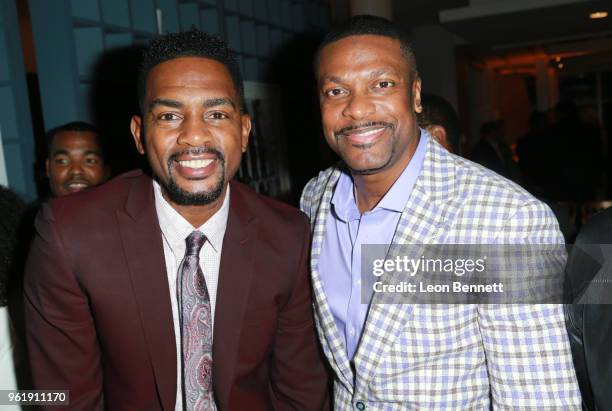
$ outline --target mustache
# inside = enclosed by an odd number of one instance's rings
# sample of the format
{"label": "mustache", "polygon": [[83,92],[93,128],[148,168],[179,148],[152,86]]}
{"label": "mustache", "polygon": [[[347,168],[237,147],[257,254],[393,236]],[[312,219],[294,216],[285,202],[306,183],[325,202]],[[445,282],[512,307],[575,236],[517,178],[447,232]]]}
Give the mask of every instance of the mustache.
{"label": "mustache", "polygon": [[219,150],[215,148],[209,147],[200,147],[196,148],[193,148],[174,153],[168,158],[168,167],[170,168],[173,162],[177,160],[180,156],[187,155],[213,154],[217,160],[224,162],[225,158],[224,154]]}
{"label": "mustache", "polygon": [[359,129],[363,128],[380,126],[389,128],[394,129],[394,124],[382,121],[371,121],[363,123],[356,124],[352,124],[339,129],[334,132],[334,136],[337,138],[343,135],[348,132]]}

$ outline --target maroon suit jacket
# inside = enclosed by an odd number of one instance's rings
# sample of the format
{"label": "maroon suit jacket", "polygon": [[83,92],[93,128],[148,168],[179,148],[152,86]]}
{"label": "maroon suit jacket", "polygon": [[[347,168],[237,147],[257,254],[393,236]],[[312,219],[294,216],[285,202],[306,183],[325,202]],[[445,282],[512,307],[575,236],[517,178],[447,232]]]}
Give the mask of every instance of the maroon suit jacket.
{"label": "maroon suit jacket", "polygon": [[[25,310],[28,347],[35,389],[70,389],[70,410],[174,410],[176,391],[176,351],[171,306],[161,233],[156,213],[151,178],[138,171],[125,174],[98,188],[52,201],[43,207],[36,220],[37,234],[31,249],[25,275]],[[230,207],[221,260],[215,317],[213,351],[213,376],[215,397],[220,410],[319,410],[327,408],[328,383],[313,324],[308,265],[309,230],[306,217],[293,208],[258,195],[241,183],[231,182]]]}

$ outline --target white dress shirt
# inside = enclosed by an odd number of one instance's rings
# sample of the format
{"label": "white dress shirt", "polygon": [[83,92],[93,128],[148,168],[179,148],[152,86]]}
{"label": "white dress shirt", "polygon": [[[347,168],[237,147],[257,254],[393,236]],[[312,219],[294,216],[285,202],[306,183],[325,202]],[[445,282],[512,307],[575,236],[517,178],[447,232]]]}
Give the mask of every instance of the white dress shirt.
{"label": "white dress shirt", "polygon": [[200,263],[209,294],[213,327],[214,325],[216,298],[223,239],[226,229],[229,210],[229,201],[230,191],[228,186],[221,208],[202,225],[196,229],[176,211],[163,197],[160,185],[154,180],[154,190],[156,210],[162,234],[163,245],[166,268],[169,286],[177,354],[177,385],[175,411],[183,411],[182,396],[182,383],[181,332],[178,309],[177,296],[177,275],[186,251],[186,239],[190,233],[196,230],[201,231],[207,238],[199,253]]}

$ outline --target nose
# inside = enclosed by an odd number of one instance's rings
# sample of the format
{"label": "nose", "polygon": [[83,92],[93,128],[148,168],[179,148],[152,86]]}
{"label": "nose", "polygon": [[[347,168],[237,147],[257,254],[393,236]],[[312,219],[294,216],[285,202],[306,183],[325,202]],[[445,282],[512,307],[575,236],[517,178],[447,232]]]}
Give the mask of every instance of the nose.
{"label": "nose", "polygon": [[71,177],[73,177],[80,176],[84,174],[84,169],[83,171],[82,163],[79,161],[72,161],[70,165],[69,173]]}
{"label": "nose", "polygon": [[363,93],[357,92],[353,92],[349,99],[347,104],[343,111],[343,115],[351,118],[355,120],[361,120],[373,114],[375,110],[375,106],[373,102]]}
{"label": "nose", "polygon": [[178,138],[178,145],[184,144],[194,147],[201,147],[204,143],[210,139],[210,133],[204,120],[195,116],[189,116],[184,121],[183,126]]}

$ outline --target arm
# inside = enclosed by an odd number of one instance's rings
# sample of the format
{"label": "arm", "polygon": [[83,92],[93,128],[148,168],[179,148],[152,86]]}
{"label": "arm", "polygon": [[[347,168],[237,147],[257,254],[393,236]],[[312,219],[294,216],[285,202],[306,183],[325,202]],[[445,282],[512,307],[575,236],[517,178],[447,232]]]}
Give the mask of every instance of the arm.
{"label": "arm", "polygon": [[273,364],[271,372],[274,409],[279,410],[311,410],[316,411],[329,410],[328,378],[326,369],[323,362],[323,358],[317,338],[313,321],[311,294],[311,289],[308,270],[309,248],[309,233],[308,224],[304,221],[303,228],[304,232],[301,253],[296,270],[298,274],[291,297],[281,312],[278,321],[278,329],[274,343]]}
{"label": "arm", "polygon": [[[563,308],[562,304],[492,304],[479,306],[479,323],[485,350],[493,404],[494,409],[550,409],[581,410],[581,398],[577,382],[564,320]],[[522,207],[505,224],[499,244],[563,244],[563,239],[553,215],[545,205],[535,201]]]}
{"label": "arm", "polygon": [[34,389],[69,389],[70,410],[103,410],[102,373],[100,362],[100,351],[97,340],[95,327],[86,294],[77,281],[61,239],[57,230],[50,206],[44,205],[37,218],[36,225],[37,233],[32,245],[26,266],[24,287],[25,303],[26,340],[29,353]]}

